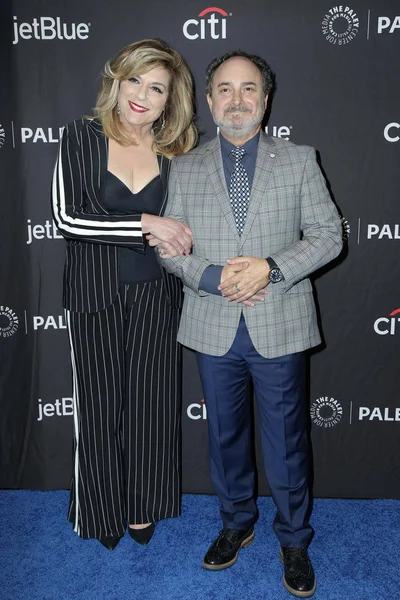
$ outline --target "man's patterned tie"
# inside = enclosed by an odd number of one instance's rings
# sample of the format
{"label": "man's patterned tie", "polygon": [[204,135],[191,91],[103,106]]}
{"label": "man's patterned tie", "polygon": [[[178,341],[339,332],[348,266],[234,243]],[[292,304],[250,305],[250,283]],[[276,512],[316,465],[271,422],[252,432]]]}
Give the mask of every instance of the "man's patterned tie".
{"label": "man's patterned tie", "polygon": [[238,147],[232,148],[231,153],[234,163],[234,167],[232,171],[229,192],[229,196],[233,211],[238,232],[240,236],[244,228],[250,195],[250,187],[247,173],[242,163],[243,158],[246,152],[243,147]]}

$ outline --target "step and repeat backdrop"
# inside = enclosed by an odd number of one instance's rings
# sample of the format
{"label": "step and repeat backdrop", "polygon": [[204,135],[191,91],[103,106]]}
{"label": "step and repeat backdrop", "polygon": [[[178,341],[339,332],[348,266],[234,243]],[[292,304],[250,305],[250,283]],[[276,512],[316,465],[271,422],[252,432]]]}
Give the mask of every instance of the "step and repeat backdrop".
{"label": "step and repeat backdrop", "polygon": [[[204,72],[211,59],[237,47],[265,58],[276,72],[277,88],[267,128],[269,135],[316,147],[333,197],[343,217],[344,234],[349,238],[340,257],[314,280],[325,343],[310,355],[309,377],[310,427],[313,450],[315,496],[360,498],[400,498],[400,398],[399,394],[400,288],[399,266],[400,230],[400,86],[398,62],[400,53],[400,6],[398,0],[349,0],[350,4],[337,4],[332,0],[286,0],[223,0],[215,6],[201,0],[152,0],[142,3],[132,0],[60,1],[21,0],[1,3],[0,36],[1,79],[0,84],[0,413],[1,488],[68,489],[72,464],[72,431],[73,411],[69,345],[61,299],[65,243],[53,223],[50,207],[50,182],[62,125],[80,116],[91,114],[104,63],[126,44],[148,37],[161,37],[182,52],[193,71],[196,84],[198,120],[203,142],[217,134],[204,97]],[[207,448],[207,416],[193,352],[184,350],[182,416],[183,492],[211,492]],[[260,464],[259,493],[269,493]]]}

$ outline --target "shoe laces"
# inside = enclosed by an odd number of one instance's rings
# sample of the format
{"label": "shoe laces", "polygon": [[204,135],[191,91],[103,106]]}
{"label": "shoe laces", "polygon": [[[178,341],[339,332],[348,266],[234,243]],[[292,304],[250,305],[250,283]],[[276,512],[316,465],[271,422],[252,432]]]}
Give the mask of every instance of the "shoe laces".
{"label": "shoe laces", "polygon": [[302,566],[308,566],[310,573],[312,573],[312,569],[311,562],[309,558],[307,550],[303,548],[285,548],[284,555],[286,566],[290,571],[294,575],[305,575],[304,571],[302,570]]}
{"label": "shoe laces", "polygon": [[309,560],[307,550],[303,548],[285,548],[284,553],[287,558],[291,558],[298,557],[304,560]]}
{"label": "shoe laces", "polygon": [[227,529],[229,528],[220,530],[219,534],[219,538],[223,537],[229,541],[233,543],[234,543],[237,538],[239,537],[238,532],[234,529]]}

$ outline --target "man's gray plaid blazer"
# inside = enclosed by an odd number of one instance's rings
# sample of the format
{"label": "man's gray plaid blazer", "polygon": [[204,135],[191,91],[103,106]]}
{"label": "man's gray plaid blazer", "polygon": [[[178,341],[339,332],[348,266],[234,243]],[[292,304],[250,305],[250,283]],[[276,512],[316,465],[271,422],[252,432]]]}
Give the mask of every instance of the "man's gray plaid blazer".
{"label": "man's gray plaid blazer", "polygon": [[[264,357],[271,358],[298,352],[319,344],[320,340],[311,283],[307,276],[337,256],[342,246],[342,232],[340,220],[316,161],[314,149],[267,136],[262,132],[260,137],[254,178],[244,231],[242,235],[238,235],[227,189],[218,137],[192,151],[173,160],[169,183],[169,199],[165,215],[186,222],[192,230],[195,242],[192,255],[162,260],[165,268],[183,280],[185,297],[178,339],[184,345],[206,354],[222,356],[229,350],[235,337],[242,310],[254,348]],[[198,287],[205,267],[211,264],[225,265],[228,258],[240,256],[272,257],[284,274],[284,282],[269,285],[265,301],[249,307],[203,291]]]}

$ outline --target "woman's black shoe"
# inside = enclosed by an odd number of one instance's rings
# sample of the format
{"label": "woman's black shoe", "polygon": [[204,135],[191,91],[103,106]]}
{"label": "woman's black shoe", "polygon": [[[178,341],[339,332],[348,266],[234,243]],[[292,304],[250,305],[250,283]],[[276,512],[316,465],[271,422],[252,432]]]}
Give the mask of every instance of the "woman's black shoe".
{"label": "woman's black shoe", "polygon": [[100,538],[99,541],[103,546],[109,550],[114,550],[118,544],[122,536],[117,536],[115,537],[110,537]]}
{"label": "woman's black shoe", "polygon": [[155,524],[153,521],[150,525],[145,528],[141,529],[134,529],[128,526],[128,531],[131,538],[138,543],[142,545],[147,545],[151,539],[153,535],[155,528]]}

